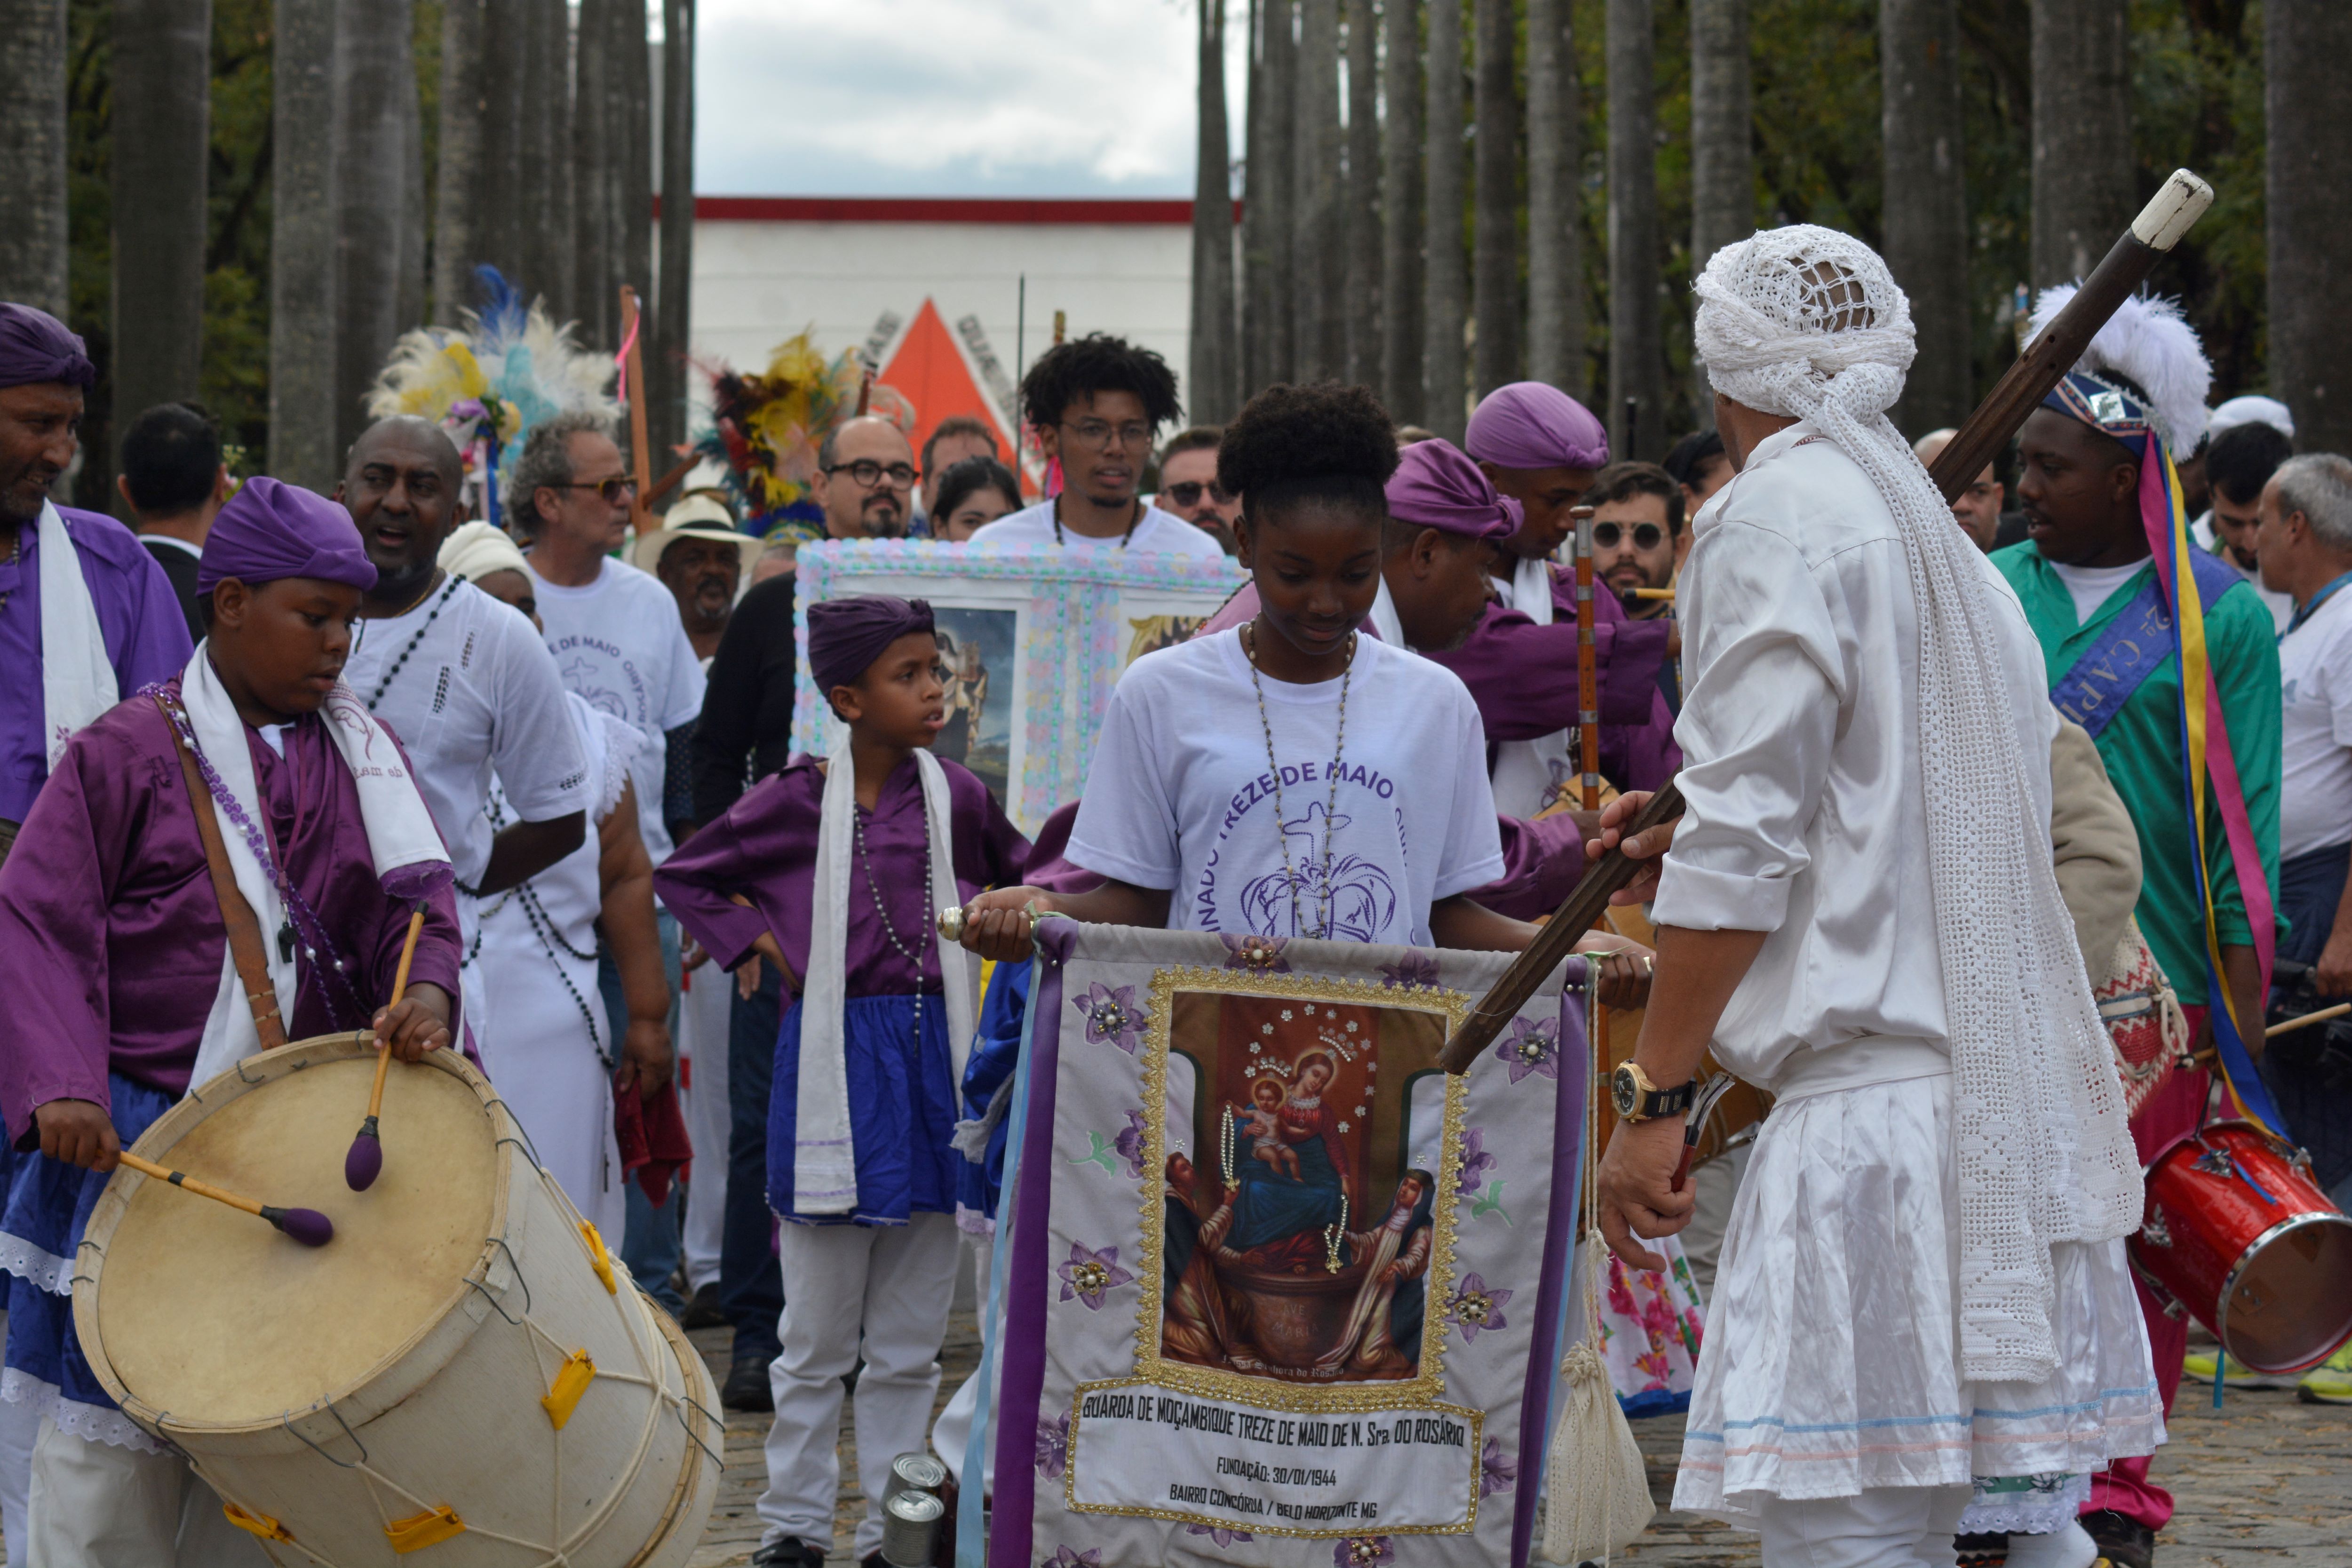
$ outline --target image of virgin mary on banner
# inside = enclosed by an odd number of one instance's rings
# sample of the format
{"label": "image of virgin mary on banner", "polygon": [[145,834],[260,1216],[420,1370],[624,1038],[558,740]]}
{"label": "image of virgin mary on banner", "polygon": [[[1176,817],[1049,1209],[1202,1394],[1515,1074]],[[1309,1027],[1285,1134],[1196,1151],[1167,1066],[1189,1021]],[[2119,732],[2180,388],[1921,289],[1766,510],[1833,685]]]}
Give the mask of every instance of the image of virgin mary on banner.
{"label": "image of virgin mary on banner", "polygon": [[[1208,1562],[1351,1567],[1353,1563],[1524,1564],[1534,1521],[1574,1222],[1574,1181],[1590,1066],[1581,1022],[1582,961],[1570,960],[1465,1074],[1442,1070],[1442,1045],[1509,956],[1052,922],[1041,930],[1009,1174],[1002,1326],[986,1352],[1001,1371],[991,1422],[996,1479],[986,1559],[994,1568]],[[960,1535],[960,1563],[982,1560]]]}

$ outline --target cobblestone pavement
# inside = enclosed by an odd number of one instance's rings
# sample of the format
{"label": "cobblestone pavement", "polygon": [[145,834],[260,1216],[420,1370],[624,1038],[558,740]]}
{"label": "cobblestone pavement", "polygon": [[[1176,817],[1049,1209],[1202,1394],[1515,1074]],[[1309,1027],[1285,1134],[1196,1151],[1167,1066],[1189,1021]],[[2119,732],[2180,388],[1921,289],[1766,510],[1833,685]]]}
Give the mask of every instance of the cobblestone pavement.
{"label": "cobblestone pavement", "polygon": [[[2178,1512],[2159,1540],[2158,1568],[2346,1568],[2352,1557],[2352,1407],[2301,1405],[2292,1391],[2230,1390],[2218,1414],[2204,1385],[2185,1384],[2170,1424],[2171,1441],[2158,1455],[2153,1478],[2174,1491]],[[1682,1417],[1673,1415],[1633,1423],[1662,1511],[1645,1534],[1618,1562],[1685,1564],[1691,1568],[1759,1568],[1756,1537],[1664,1510],[1680,1447]],[[725,1477],[709,1527],[688,1568],[725,1568],[747,1563],[761,1536],[753,1504],[765,1480],[761,1450],[768,1417],[729,1412]],[[866,1506],[854,1469],[854,1424],[845,1404],[843,1477],[832,1562],[847,1563],[856,1521]],[[970,1313],[958,1313],[950,1324],[938,1404],[943,1404],[977,1363],[978,1341]],[[693,1335],[718,1380],[725,1377],[730,1331],[719,1329]]]}

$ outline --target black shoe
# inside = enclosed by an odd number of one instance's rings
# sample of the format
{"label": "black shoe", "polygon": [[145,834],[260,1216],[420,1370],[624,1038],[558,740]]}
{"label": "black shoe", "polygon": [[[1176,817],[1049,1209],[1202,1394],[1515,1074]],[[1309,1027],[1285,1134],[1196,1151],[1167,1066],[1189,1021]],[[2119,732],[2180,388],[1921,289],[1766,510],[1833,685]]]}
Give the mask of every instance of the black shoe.
{"label": "black shoe", "polygon": [[2000,1532],[1959,1533],[1954,1539],[1957,1568],[2005,1568],[2008,1556],[2008,1535]]}
{"label": "black shoe", "polygon": [[679,1319],[681,1328],[688,1331],[723,1326],[729,1321],[719,1306],[719,1293],[718,1282],[714,1280],[706,1284],[692,1295]]}
{"label": "black shoe", "polygon": [[822,1568],[825,1559],[824,1549],[788,1535],[758,1550],[751,1559],[751,1568]]}
{"label": "black shoe", "polygon": [[859,1568],[890,1568],[881,1552],[877,1549],[861,1559]]}
{"label": "black shoe", "polygon": [[767,1360],[738,1356],[733,1362],[720,1394],[721,1405],[727,1409],[744,1412],[772,1413],[774,1407]]}
{"label": "black shoe", "polygon": [[2108,1509],[2082,1514],[2079,1522],[2092,1537],[2107,1568],[2153,1568],[2155,1532],[2146,1525],[2127,1516]]}

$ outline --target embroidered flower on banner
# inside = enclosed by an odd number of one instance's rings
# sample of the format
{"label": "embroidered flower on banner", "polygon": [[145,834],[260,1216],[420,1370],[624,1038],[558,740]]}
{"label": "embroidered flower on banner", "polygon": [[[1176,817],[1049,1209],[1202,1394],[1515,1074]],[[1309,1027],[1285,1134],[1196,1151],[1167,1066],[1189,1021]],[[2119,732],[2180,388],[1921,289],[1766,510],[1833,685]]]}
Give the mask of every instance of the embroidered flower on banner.
{"label": "embroidered flower on banner", "polygon": [[1335,1545],[1333,1555],[1335,1568],[1377,1568],[1393,1562],[1394,1554],[1389,1536],[1345,1538]]}
{"label": "embroidered flower on banner", "polygon": [[1538,1074],[1556,1080],[1558,1077],[1558,1022],[1554,1017],[1531,1021],[1523,1016],[1514,1018],[1495,1054],[1508,1064],[1509,1080],[1514,1086],[1531,1074]]}
{"label": "embroidered flower on banner", "polygon": [[1249,1532],[1219,1526],[1191,1524],[1186,1527],[1186,1534],[1209,1537],[1214,1546],[1223,1548],[1234,1543],[1254,1542],[1254,1536]]}
{"label": "embroidered flower on banner", "polygon": [[1112,1289],[1133,1281],[1137,1276],[1118,1266],[1118,1249],[1115,1247],[1092,1251],[1074,1241],[1068,1260],[1058,1267],[1057,1275],[1065,1282],[1058,1300],[1065,1302],[1077,1298],[1091,1310],[1100,1310],[1105,1294]]}
{"label": "embroidered flower on banner", "polygon": [[1113,1151],[1126,1165],[1128,1176],[1139,1179],[1144,1170],[1144,1142],[1145,1123],[1142,1112],[1139,1110],[1130,1109],[1126,1113],[1128,1124],[1118,1134],[1112,1146]]}
{"label": "embroidered flower on banner", "polygon": [[1290,963],[1282,956],[1286,939],[1253,934],[1219,933],[1229,956],[1223,967],[1229,970],[1245,969],[1262,973],[1290,973]]}
{"label": "embroidered flower on banner", "polygon": [[1395,963],[1381,965],[1384,988],[1437,988],[1439,967],[1435,955],[1412,949]]}
{"label": "embroidered flower on banner", "polygon": [[1470,1128],[1465,1134],[1461,1146],[1461,1159],[1457,1193],[1457,1196],[1473,1196],[1484,1186],[1484,1173],[1497,1167],[1499,1163],[1497,1157],[1484,1148],[1483,1128]]}
{"label": "embroidered flower on banner", "polygon": [[1490,1436],[1485,1441],[1481,1460],[1481,1472],[1478,1495],[1481,1499],[1515,1487],[1517,1478],[1517,1463],[1505,1455],[1499,1439]]}
{"label": "embroidered flower on banner", "polygon": [[1132,1056],[1139,1049],[1142,1032],[1149,1023],[1148,1011],[1137,1004],[1135,986],[1111,988],[1097,981],[1086,995],[1072,999],[1074,1007],[1084,1016],[1086,1038],[1091,1043],[1110,1043]]}
{"label": "embroidered flower on banner", "polygon": [[1063,1411],[1055,1421],[1040,1421],[1036,1436],[1035,1467],[1040,1476],[1050,1480],[1060,1479],[1066,1471],[1069,1448],[1071,1419],[1068,1411]]}
{"label": "embroidered flower on banner", "polygon": [[1488,1289],[1478,1273],[1473,1272],[1465,1274],[1454,1297],[1446,1304],[1445,1318],[1460,1328],[1466,1344],[1481,1331],[1497,1331],[1508,1326],[1501,1309],[1515,1294],[1510,1289]]}
{"label": "embroidered flower on banner", "polygon": [[1043,1568],[1100,1568],[1101,1552],[1099,1548],[1077,1552],[1066,1544],[1059,1546],[1054,1556],[1045,1560]]}

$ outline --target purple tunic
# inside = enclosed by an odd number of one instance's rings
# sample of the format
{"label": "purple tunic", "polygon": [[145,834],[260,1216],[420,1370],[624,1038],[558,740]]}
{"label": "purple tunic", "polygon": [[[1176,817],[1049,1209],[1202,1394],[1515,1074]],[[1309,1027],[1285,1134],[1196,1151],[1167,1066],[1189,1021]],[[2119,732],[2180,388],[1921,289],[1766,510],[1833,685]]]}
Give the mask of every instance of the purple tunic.
{"label": "purple tunic", "polygon": [[[795,977],[806,975],[815,854],[824,774],[805,758],[788,765],[747,791],[725,815],[701,828],[654,874],[656,894],[722,969],[732,970],[751,953],[759,935],[772,931]],[[891,928],[923,961],[922,992],[941,990],[931,943],[933,910],[923,907],[928,836],[916,764],[910,756],[883,784],[874,811],[859,810]],[[1030,847],[977,777],[951,760],[941,762],[950,787],[953,860],[960,900],[990,887],[1019,884]],[[852,837],[844,998],[912,994],[919,988],[916,973],[887,938]],[[730,902],[737,892],[751,900],[749,910]],[[933,903],[949,902],[947,889],[933,889]]]}
{"label": "purple tunic", "polygon": [[[74,536],[79,563],[89,590],[107,655],[121,696],[170,678],[184,668],[193,649],[184,616],[165,572],[127,528],[109,516],[68,508],[58,509]],[[29,523],[21,530],[21,558],[15,566],[0,559],[0,668],[11,673],[0,686],[0,819],[23,823],[47,774],[41,665],[42,659],[37,527]]]}
{"label": "purple tunic", "polygon": [[[12,1048],[0,1053],[0,1103],[11,1137],[23,1140],[35,1107],[63,1097],[109,1103],[108,1070],[173,1094],[184,1092],[222,973],[226,934],[171,731],[151,697],[131,697],[72,738],[57,775],[41,793],[0,876],[0,995],[10,997]],[[246,734],[270,835],[295,885],[341,948],[358,1000],[371,1012],[388,998],[411,910],[386,898],[376,879],[354,779],[315,715],[287,728],[283,759],[251,728]],[[430,900],[410,979],[457,994],[460,944],[452,896],[446,889]],[[301,960],[300,980],[288,1036],[296,1039],[362,1026]]]}

